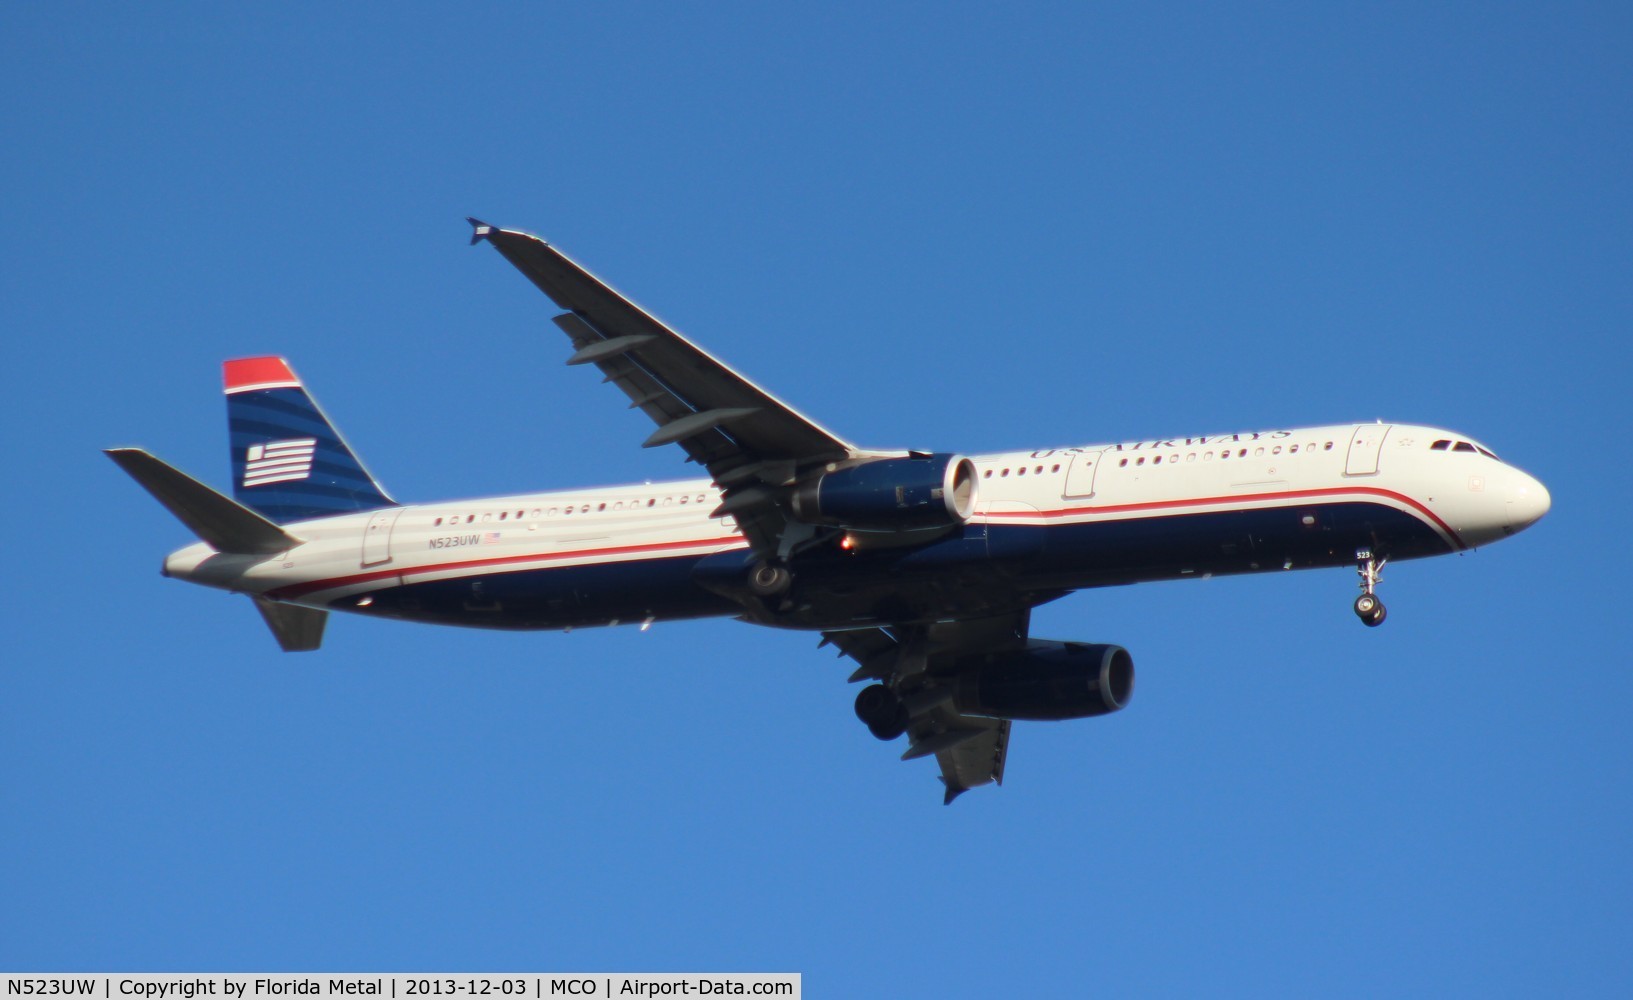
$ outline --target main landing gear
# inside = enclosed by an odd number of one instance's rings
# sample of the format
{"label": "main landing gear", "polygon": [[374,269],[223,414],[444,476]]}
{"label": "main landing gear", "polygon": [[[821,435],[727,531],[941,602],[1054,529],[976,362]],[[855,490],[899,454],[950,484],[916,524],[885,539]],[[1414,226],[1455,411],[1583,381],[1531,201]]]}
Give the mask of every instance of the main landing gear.
{"label": "main landing gear", "polygon": [[858,717],[876,738],[886,741],[893,740],[905,733],[907,722],[907,712],[900,698],[884,684],[873,684],[860,690],[855,702],[855,710]]}
{"label": "main landing gear", "polygon": [[1388,559],[1376,559],[1370,549],[1359,549],[1357,553],[1357,572],[1361,581],[1360,586],[1363,592],[1354,603],[1354,612],[1367,627],[1376,627],[1386,619],[1387,609],[1383,603],[1375,594],[1375,589],[1381,581],[1381,571]]}
{"label": "main landing gear", "polygon": [[763,561],[756,564],[750,572],[748,581],[749,589],[757,596],[764,598],[778,597],[787,592],[792,582],[792,575],[787,567],[778,563]]}

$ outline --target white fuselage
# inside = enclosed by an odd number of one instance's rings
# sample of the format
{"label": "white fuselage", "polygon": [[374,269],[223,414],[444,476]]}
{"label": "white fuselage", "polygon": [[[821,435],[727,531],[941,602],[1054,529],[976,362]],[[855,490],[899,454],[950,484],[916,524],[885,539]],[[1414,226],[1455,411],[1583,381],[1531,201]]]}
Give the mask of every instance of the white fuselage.
{"label": "white fuselage", "polygon": [[[1511,535],[1547,511],[1549,495],[1539,482],[1458,433],[1415,425],[1353,424],[1242,434],[1170,439],[974,456],[979,482],[970,528],[988,533],[991,557],[1001,560],[1015,528],[1035,528],[1025,546],[1041,586],[1067,588],[1221,572],[1351,564],[1359,537],[1346,527],[1321,544],[1299,534],[1351,523],[1353,511],[1367,511],[1371,543],[1390,555],[1393,530],[1415,534],[1399,558],[1467,549]],[[566,627],[619,621],[618,602],[586,593],[616,578],[588,570],[616,568],[638,586],[646,568],[748,549],[731,516],[714,516],[721,492],[705,479],[410,505],[288,524],[302,544],[272,557],[223,555],[201,542],[175,552],[165,562],[166,575],[307,606],[368,612],[382,594],[402,588],[431,596],[438,609],[427,620],[514,627]],[[571,570],[580,571],[555,600],[558,610],[534,625],[492,621],[482,581],[564,581]],[[1169,541],[1149,567],[1095,566],[1095,556],[1156,526]],[[625,620],[668,617],[664,603],[647,598],[630,604]],[[672,613],[679,617],[732,611],[706,601],[683,601]],[[1124,560],[1156,550],[1131,543]],[[416,618],[417,598],[393,613]],[[1023,569],[1009,573],[1013,586],[1027,587]],[[597,608],[579,621],[572,608]],[[1072,540],[1093,537],[1080,551]]]}

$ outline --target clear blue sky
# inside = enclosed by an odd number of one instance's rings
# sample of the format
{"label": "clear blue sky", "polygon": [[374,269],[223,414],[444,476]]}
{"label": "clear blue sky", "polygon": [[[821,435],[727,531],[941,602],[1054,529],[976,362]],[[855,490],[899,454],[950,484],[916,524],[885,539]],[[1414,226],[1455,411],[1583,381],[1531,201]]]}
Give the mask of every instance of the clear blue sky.
{"label": "clear blue sky", "polygon": [[[0,271],[7,566],[0,724],[0,967],[42,969],[794,970],[812,995],[1609,995],[1633,988],[1627,543],[1629,327],[1633,317],[1633,15],[1627,5],[1119,5],[642,5],[424,6],[7,4],[0,11]],[[219,361],[254,352],[287,354],[387,487],[408,501],[686,475],[677,451],[638,448],[650,428],[590,372],[569,368],[546,301],[492,251],[466,247],[465,214],[541,233],[757,380],[845,436],[868,444],[979,451],[1380,418],[1452,425],[1549,484],[1555,510],[1524,536],[1476,553],[1389,568],[1385,628],[1358,625],[1348,570],[1079,593],[1036,614],[1036,634],[1127,644],[1141,671],[1130,710],[1104,720],[1016,726],[1006,784],[943,807],[930,763],[901,764],[853,719],[847,669],[809,636],[722,622],[516,636],[337,618],[320,654],[281,655],[247,601],[160,579],[159,559],[189,536],[97,451],[143,445],[211,482],[227,481]]]}

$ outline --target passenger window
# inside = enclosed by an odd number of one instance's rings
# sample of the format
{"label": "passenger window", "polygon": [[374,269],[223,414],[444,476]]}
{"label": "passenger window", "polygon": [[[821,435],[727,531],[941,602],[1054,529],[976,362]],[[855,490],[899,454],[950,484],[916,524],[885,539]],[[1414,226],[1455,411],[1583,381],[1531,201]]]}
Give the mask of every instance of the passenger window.
{"label": "passenger window", "polygon": [[1005,478],[1009,476],[1010,471],[1007,467],[1000,472],[1000,478]]}
{"label": "passenger window", "polygon": [[1136,464],[1138,466],[1143,466],[1146,461],[1146,457],[1142,456],[1137,459]]}
{"label": "passenger window", "polygon": [[499,519],[503,521],[508,519],[508,511],[500,512]]}
{"label": "passenger window", "polygon": [[541,510],[536,508],[532,510],[531,515],[535,519],[541,516]]}
{"label": "passenger window", "polygon": [[434,522],[434,526],[441,526],[443,522],[443,517],[437,517]]}
{"label": "passenger window", "polygon": [[1196,453],[1192,452],[1187,454],[1186,462],[1194,462],[1197,457]]}
{"label": "passenger window", "polygon": [[1299,449],[1298,445],[1295,444],[1290,446],[1289,451],[1290,454],[1294,454],[1298,453]]}
{"label": "passenger window", "polygon": [[475,515],[473,514],[466,517],[466,524],[474,523],[475,519]]}
{"label": "passenger window", "polygon": [[1058,473],[1061,467],[1058,463],[1052,466],[1051,473]]}
{"label": "passenger window", "polygon": [[1254,457],[1262,457],[1264,454],[1264,447],[1258,447],[1254,449]]}
{"label": "passenger window", "polygon": [[1332,441],[1327,441],[1324,445],[1324,449],[1322,450],[1328,451],[1332,450],[1333,446],[1334,446]]}
{"label": "passenger window", "polygon": [[1043,466],[1039,465],[1034,469],[1034,474],[1043,474]]}
{"label": "passenger window", "polygon": [[1119,468],[1127,467],[1128,463],[1128,458],[1122,458],[1119,464]]}
{"label": "passenger window", "polygon": [[992,469],[988,469],[983,472],[983,478],[990,479],[992,475]]}
{"label": "passenger window", "polygon": [[1021,467],[1017,469],[1017,476],[1023,476],[1027,473],[1027,469],[1025,467]]}
{"label": "passenger window", "polygon": [[1154,457],[1153,464],[1161,464],[1163,460],[1163,456],[1159,455]]}

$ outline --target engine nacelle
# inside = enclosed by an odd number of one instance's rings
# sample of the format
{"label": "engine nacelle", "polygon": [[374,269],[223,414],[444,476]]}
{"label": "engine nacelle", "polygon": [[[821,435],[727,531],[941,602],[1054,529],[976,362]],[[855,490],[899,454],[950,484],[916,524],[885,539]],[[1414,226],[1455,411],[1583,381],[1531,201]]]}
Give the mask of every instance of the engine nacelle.
{"label": "engine nacelle", "polygon": [[800,485],[794,496],[794,512],[803,521],[869,531],[899,531],[932,528],[947,528],[966,523],[974,509],[977,474],[972,461],[952,453],[877,459],[829,471]]}
{"label": "engine nacelle", "polygon": [[1107,714],[1125,708],[1133,692],[1134,668],[1131,655],[1122,646],[1031,639],[1026,648],[1012,652],[977,655],[960,664],[952,684],[954,705],[962,713],[1021,720],[1063,720]]}

